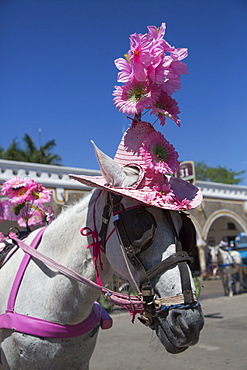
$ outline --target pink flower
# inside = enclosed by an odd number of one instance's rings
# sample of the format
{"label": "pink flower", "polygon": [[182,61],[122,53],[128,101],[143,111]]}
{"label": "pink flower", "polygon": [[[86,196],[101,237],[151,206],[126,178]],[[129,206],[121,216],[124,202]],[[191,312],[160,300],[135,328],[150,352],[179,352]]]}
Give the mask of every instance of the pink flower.
{"label": "pink flower", "polygon": [[6,201],[4,205],[4,218],[5,220],[16,221],[18,220],[20,216],[19,215],[18,203],[17,205],[10,202],[11,201]]}
{"label": "pink flower", "polygon": [[157,206],[165,204],[163,203],[170,204],[173,200],[173,198],[174,194],[169,185],[163,184],[164,185],[157,184],[153,186],[153,191],[145,196],[145,201],[146,201],[152,205]]}
{"label": "pink flower", "polygon": [[45,221],[44,213],[39,210],[35,210],[32,212],[30,212],[30,214],[25,215],[25,217],[20,218],[17,222],[20,227],[26,227],[27,223],[29,227],[30,226],[40,226],[45,224],[44,219]]}
{"label": "pink flower", "polygon": [[4,201],[3,203],[0,199],[0,221],[1,223],[3,219],[4,221]]}
{"label": "pink flower", "polygon": [[163,40],[163,38],[165,34],[166,28],[166,24],[164,23],[163,22],[159,28],[158,28],[155,26],[148,26],[147,28],[149,32],[149,33],[154,39],[159,40]]}
{"label": "pink flower", "polygon": [[166,117],[168,117],[176,122],[177,125],[180,126],[180,121],[178,115],[180,112],[178,106],[178,104],[175,99],[174,99],[166,93],[164,92],[160,94],[159,98],[154,104],[151,108],[150,106],[151,111],[150,114],[154,114],[159,118],[161,125],[165,124]]}
{"label": "pink flower", "polygon": [[54,218],[54,214],[52,206],[48,206],[46,209],[41,203],[37,206],[30,204],[26,204],[21,210],[19,215],[18,224],[22,227],[27,225],[30,226],[35,226],[33,225],[39,226],[51,223],[52,222]]}
{"label": "pink flower", "polygon": [[188,74],[188,69],[186,64],[182,62],[177,61],[173,61],[170,66],[170,73],[176,74],[180,76],[182,74]]}
{"label": "pink flower", "polygon": [[44,210],[46,219],[46,223],[49,224],[54,220],[54,211],[52,206],[49,206]]}
{"label": "pink flower", "polygon": [[168,68],[170,64],[170,60],[167,61],[166,57],[163,55],[158,55],[154,60],[153,62],[147,69],[148,76],[151,81],[158,85],[163,84],[167,79],[167,75],[169,74],[169,70]]}
{"label": "pink flower", "polygon": [[27,200],[32,202],[35,204],[47,203],[50,202],[50,196],[52,192],[49,190],[48,190],[39,183],[33,182],[33,183],[30,187],[27,193]]}
{"label": "pink flower", "polygon": [[22,207],[19,212],[19,218],[22,218],[27,224],[29,219],[36,210],[38,208],[36,207],[32,204],[33,203],[27,202],[23,204],[22,203]]}
{"label": "pink flower", "polygon": [[140,113],[143,109],[147,108],[150,104],[152,105],[154,101],[158,98],[158,94],[156,86],[151,85],[147,85],[146,83],[137,81],[136,80],[123,86],[115,86],[116,90],[112,93],[115,96],[114,101],[115,106],[121,111],[128,114],[135,115]]}
{"label": "pink flower", "polygon": [[173,59],[171,55],[170,56],[166,58],[166,66],[169,62],[170,64],[166,70],[166,78],[163,83],[160,84],[162,90],[166,92],[170,95],[175,92],[179,90],[181,86],[180,84],[181,74],[188,74],[188,70],[186,64],[183,63]]}
{"label": "pink flower", "polygon": [[40,220],[42,217],[42,222],[47,222],[47,219],[52,220],[53,218],[52,208],[50,205],[46,210],[43,206],[43,203],[50,202],[51,191],[42,186],[43,185],[28,178],[27,179],[23,179],[16,177],[5,182],[2,186],[1,195],[4,195],[10,198],[5,201],[0,203],[0,219],[15,221],[18,221],[19,226],[30,226],[36,224],[40,224]]}
{"label": "pink flower", "polygon": [[173,146],[168,142],[160,132],[154,131],[147,136],[143,142],[142,146],[140,149],[141,154],[145,159],[148,168],[153,169],[156,173],[159,172],[163,174],[174,174],[177,170],[179,166],[178,158],[178,154],[175,150]]}
{"label": "pink flower", "polygon": [[172,48],[168,51],[170,51],[170,54],[174,62],[176,61],[180,61],[184,59],[188,56],[188,49],[186,48]]}
{"label": "pink flower", "polygon": [[152,45],[152,39],[149,35],[145,34],[144,35],[135,33],[135,34],[130,35],[130,50],[128,53],[130,59],[130,63],[132,64],[134,78],[139,81],[145,81],[146,79],[147,74],[146,69],[151,63],[152,59],[153,59],[151,54],[150,53],[150,49]]}
{"label": "pink flower", "polygon": [[165,34],[166,28],[166,24],[164,23],[162,23],[160,27],[157,28],[156,26],[149,26],[147,27],[149,32],[147,33],[152,36],[155,41],[162,46],[163,53],[164,52],[171,52],[174,48],[170,46],[170,45],[167,41],[163,39]]}
{"label": "pink flower", "polygon": [[[187,57],[188,53],[186,48],[176,48],[171,46],[164,38],[166,26],[163,22],[160,27],[148,26],[148,34],[139,34],[135,33],[130,36],[130,48],[125,57],[127,59],[119,58],[115,60],[115,65],[120,71],[118,74],[118,81],[126,85],[122,86],[116,86],[113,95],[115,96],[114,101],[115,106],[122,112],[132,115],[140,114],[143,110],[152,108],[151,113],[159,116],[160,122],[164,126],[166,115],[180,125],[180,121],[177,115],[179,112],[176,101],[166,97],[180,89],[180,75],[188,73],[187,66],[181,60]],[[159,100],[159,96],[165,93],[166,98],[162,97]]]}
{"label": "pink flower", "polygon": [[169,77],[165,83],[160,86],[163,91],[170,95],[179,90],[181,86],[180,81],[180,76],[176,75],[172,75],[171,73],[168,75]]}
{"label": "pink flower", "polygon": [[122,58],[119,58],[114,61],[116,66],[121,72],[118,73],[118,77],[117,80],[118,82],[127,83],[131,81],[133,77],[133,72],[131,64],[127,60]]}
{"label": "pink flower", "polygon": [[21,203],[25,202],[26,198],[26,195],[33,181],[30,178],[22,179],[18,177],[14,177],[7,181],[2,184],[1,195],[7,196],[10,200],[10,202],[17,203]]}
{"label": "pink flower", "polygon": [[177,197],[179,196],[174,196],[174,197],[173,201],[175,206],[177,207],[177,206],[182,210],[186,210],[191,209],[191,205],[189,200],[185,198],[181,200]]}
{"label": "pink flower", "polygon": [[156,192],[156,196],[158,201],[163,203],[169,203],[172,201],[173,197],[173,192],[170,187],[170,185],[162,184],[164,185],[156,184],[153,188]]}

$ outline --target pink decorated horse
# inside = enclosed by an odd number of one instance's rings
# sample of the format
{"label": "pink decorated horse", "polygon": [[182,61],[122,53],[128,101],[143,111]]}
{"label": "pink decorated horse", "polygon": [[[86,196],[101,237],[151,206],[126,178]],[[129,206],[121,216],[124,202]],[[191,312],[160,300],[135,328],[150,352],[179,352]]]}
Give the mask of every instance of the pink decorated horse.
{"label": "pink decorated horse", "polygon": [[[115,296],[115,302],[127,308],[134,315],[141,313],[140,321],[155,332],[167,351],[174,354],[185,351],[188,347],[197,343],[204,321],[200,305],[196,300],[193,280],[187,263],[189,259],[188,253],[195,243],[195,230],[190,220],[181,210],[196,207],[201,201],[201,193],[194,186],[181,180],[144,168],[142,156],[133,146],[147,134],[156,131],[148,124],[140,121],[139,126],[132,125],[125,135],[114,160],[107,156],[95,147],[96,153],[102,172],[102,177],[70,176],[81,182],[98,188],[76,204],[68,208],[42,232],[36,231],[30,234],[24,242],[19,242],[19,247],[0,269],[0,280],[1,368],[14,370],[73,369],[88,369],[91,356],[95,347],[99,327],[106,328],[111,327],[111,320],[96,302],[101,292],[110,298],[115,295],[100,284],[105,285],[114,271],[126,279],[138,293],[138,297],[133,297],[133,303],[125,297]],[[167,192],[166,196],[155,188],[157,181]],[[23,272],[18,269],[24,264],[26,266]],[[33,250],[31,259],[29,255],[28,248]]]}

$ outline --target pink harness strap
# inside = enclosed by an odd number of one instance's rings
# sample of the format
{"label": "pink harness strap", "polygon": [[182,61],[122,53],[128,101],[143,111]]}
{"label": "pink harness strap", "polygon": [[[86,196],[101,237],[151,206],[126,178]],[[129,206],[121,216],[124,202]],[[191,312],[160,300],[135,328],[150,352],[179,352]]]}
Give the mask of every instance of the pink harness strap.
{"label": "pink harness strap", "polygon": [[79,336],[91,331],[100,321],[102,329],[109,329],[112,325],[112,319],[100,305],[95,301],[90,315],[83,321],[77,324],[73,325],[65,325],[36,318],[29,316],[19,314],[15,312],[7,312],[0,316],[0,325],[1,329],[11,329],[23,333],[36,336],[50,338],[69,338]]}
{"label": "pink harness strap", "polygon": [[[29,254],[25,254],[22,260],[15,278],[10,294],[7,305],[7,311],[14,311],[14,307],[19,288],[25,271],[30,261],[31,257]],[[44,232],[46,228],[42,228],[36,235],[34,239],[32,241],[30,245],[31,248],[37,249],[38,246],[42,238]]]}
{"label": "pink harness strap", "polygon": [[[92,330],[100,321],[101,329],[109,329],[112,325],[112,319],[104,309],[96,301],[94,304],[90,315],[86,319],[79,323],[74,325],[64,325],[24,315],[14,312],[14,308],[16,299],[21,282],[25,271],[32,256],[26,253],[22,260],[14,281],[7,304],[6,312],[0,316],[0,329],[9,329],[35,336],[51,338],[68,338],[78,336],[86,333]],[[37,234],[29,246],[36,250],[46,228],[42,228]]]}

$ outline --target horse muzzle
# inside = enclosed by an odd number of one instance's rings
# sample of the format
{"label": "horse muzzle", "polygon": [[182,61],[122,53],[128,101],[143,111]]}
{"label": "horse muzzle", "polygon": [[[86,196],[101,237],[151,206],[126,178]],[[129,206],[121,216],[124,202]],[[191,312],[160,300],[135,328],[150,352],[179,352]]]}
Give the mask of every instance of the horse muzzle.
{"label": "horse muzzle", "polygon": [[181,309],[175,309],[166,311],[163,313],[161,313],[155,317],[154,324],[155,330],[157,335],[161,342],[165,347],[168,352],[175,354],[180,353],[184,351],[190,346],[194,345],[198,342],[200,333],[204,325],[204,319],[201,308],[200,306],[195,308]]}

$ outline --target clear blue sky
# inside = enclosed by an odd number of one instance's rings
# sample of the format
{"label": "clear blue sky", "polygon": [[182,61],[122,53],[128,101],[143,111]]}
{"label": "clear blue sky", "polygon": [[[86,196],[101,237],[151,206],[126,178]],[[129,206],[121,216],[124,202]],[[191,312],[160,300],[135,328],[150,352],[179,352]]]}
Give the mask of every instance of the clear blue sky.
{"label": "clear blue sky", "polygon": [[[128,127],[128,119],[116,109],[112,101],[112,92],[116,83],[117,70],[113,61],[125,54],[129,47],[129,35],[134,32],[145,33],[149,24],[159,26],[163,22],[167,23],[166,40],[175,47],[187,47],[190,55],[184,60],[189,67],[189,76],[182,75],[182,89],[172,96],[179,102],[181,124],[180,128],[168,118],[165,127],[155,125],[176,148],[182,160],[204,161],[209,166],[223,166],[236,171],[247,170],[247,0],[104,0],[0,0],[0,146],[6,148],[15,136],[20,143],[25,133],[29,134],[39,146],[38,130],[42,128],[41,137],[42,144],[53,138],[57,144],[54,151],[62,157],[62,165],[92,169],[98,168],[90,142],[91,138],[105,152],[113,158],[124,129]],[[243,184],[247,185],[247,173]]]}

